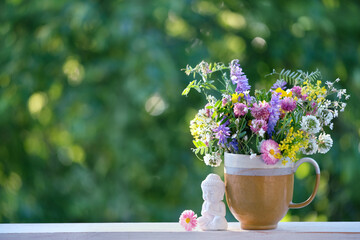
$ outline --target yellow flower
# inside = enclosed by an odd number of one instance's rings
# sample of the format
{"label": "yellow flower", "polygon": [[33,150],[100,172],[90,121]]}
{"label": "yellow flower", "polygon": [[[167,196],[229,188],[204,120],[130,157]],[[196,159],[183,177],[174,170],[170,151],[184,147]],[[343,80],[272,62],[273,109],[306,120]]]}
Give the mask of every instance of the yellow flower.
{"label": "yellow flower", "polygon": [[287,97],[292,97],[292,91],[289,90],[285,91],[280,88],[277,88],[275,91],[275,92],[280,93],[281,93],[280,97],[282,98]]}
{"label": "yellow flower", "polygon": [[297,152],[299,152],[301,148],[306,147],[307,147],[308,143],[308,139],[307,135],[303,131],[299,130],[295,133],[293,127],[291,127],[288,132],[285,138],[281,141],[279,145],[279,149],[282,151],[284,159],[283,160],[283,164],[285,164],[287,158],[294,162],[295,161],[297,160]]}
{"label": "yellow flower", "polygon": [[320,104],[321,102],[325,101],[325,96],[326,98],[327,91],[325,87],[321,87],[321,81],[317,81],[316,84],[312,84],[307,81],[306,81],[302,84],[304,85],[302,89],[302,95],[307,95],[307,100],[310,101],[314,100],[315,101]]}
{"label": "yellow flower", "polygon": [[232,93],[232,103],[234,103],[238,102],[239,97],[244,97],[244,94],[243,93],[239,93],[238,95],[238,93],[234,93],[233,95]]}

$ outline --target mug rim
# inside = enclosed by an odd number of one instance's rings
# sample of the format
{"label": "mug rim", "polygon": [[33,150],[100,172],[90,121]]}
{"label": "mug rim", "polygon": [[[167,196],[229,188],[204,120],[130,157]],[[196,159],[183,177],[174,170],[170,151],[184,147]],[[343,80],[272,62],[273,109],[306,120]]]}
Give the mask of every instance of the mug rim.
{"label": "mug rim", "polygon": [[255,156],[257,157],[250,158],[250,155],[229,153],[225,152],[224,155],[224,174],[236,175],[259,176],[267,176],[286,175],[294,173],[294,163],[290,161],[284,164],[280,161],[273,165],[267,165],[262,159],[260,155]]}

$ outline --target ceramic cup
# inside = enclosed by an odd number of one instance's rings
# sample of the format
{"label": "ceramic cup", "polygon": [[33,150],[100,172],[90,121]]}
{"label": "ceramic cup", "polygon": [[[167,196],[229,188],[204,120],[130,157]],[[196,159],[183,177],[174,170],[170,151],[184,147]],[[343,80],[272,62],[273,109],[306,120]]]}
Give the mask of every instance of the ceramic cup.
{"label": "ceramic cup", "polygon": [[[255,230],[262,229],[272,229],[276,228],[278,223],[286,214],[288,209],[301,208],[307,206],[315,197],[319,185],[320,177],[320,169],[316,161],[310,158],[303,158],[295,163],[289,162],[284,166],[280,161],[274,165],[266,165],[259,155],[251,160],[249,155],[233,154],[225,153],[224,160],[224,173],[227,203],[231,212],[234,216],[241,224],[242,229],[251,229]],[[315,167],[316,175],[315,187],[310,197],[305,201],[301,203],[292,203],[294,179],[294,174],[298,167],[305,162],[309,162]]]}

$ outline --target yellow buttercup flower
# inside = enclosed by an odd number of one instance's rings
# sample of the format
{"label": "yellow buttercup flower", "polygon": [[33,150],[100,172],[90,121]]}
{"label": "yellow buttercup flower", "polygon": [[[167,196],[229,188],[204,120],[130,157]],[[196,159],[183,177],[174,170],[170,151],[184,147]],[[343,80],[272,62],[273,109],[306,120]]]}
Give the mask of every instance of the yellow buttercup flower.
{"label": "yellow buttercup flower", "polygon": [[239,99],[238,101],[239,97],[244,97],[244,94],[243,93],[239,93],[238,95],[238,93],[234,93],[233,95],[232,93],[232,103],[235,103],[239,101]]}
{"label": "yellow buttercup flower", "polygon": [[277,88],[275,91],[275,92],[280,93],[281,93],[280,97],[282,98],[287,97],[292,97],[292,91],[289,90],[285,91],[280,88]]}

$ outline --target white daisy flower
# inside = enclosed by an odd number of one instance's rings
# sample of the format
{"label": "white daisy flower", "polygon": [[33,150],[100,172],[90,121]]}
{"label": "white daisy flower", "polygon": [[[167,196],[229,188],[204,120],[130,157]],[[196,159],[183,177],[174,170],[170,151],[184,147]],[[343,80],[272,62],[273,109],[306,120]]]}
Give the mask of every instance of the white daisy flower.
{"label": "white daisy flower", "polygon": [[321,130],[321,126],[319,121],[315,116],[311,116],[311,115],[309,116],[303,116],[301,122],[301,129],[306,132],[311,134],[315,134],[319,132]]}
{"label": "white daisy flower", "polygon": [[319,135],[318,142],[318,152],[323,154],[329,151],[333,144],[333,141],[330,135],[322,133],[322,134]]}

